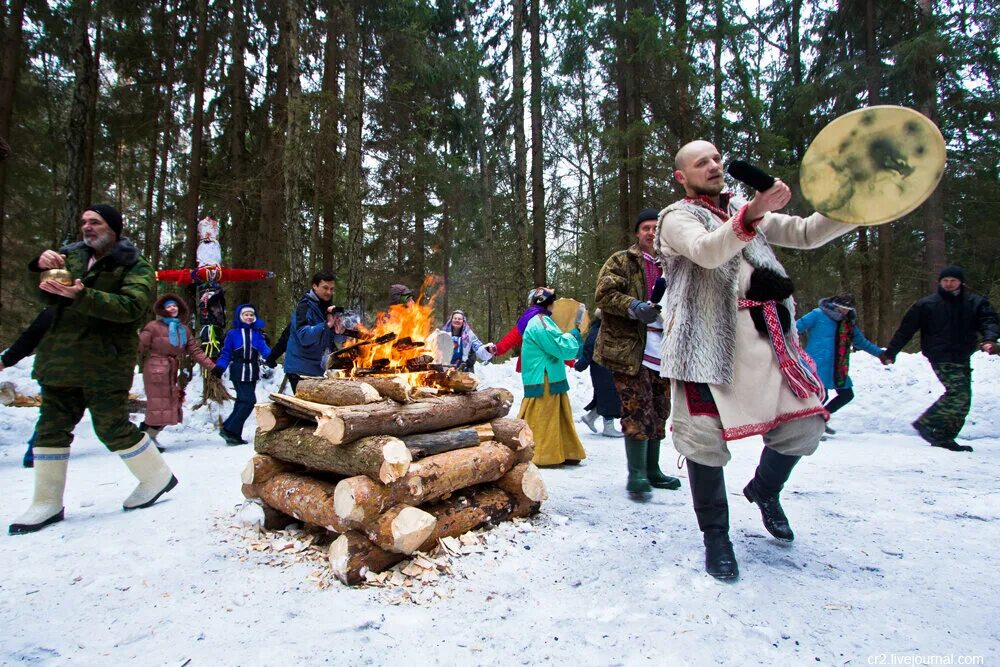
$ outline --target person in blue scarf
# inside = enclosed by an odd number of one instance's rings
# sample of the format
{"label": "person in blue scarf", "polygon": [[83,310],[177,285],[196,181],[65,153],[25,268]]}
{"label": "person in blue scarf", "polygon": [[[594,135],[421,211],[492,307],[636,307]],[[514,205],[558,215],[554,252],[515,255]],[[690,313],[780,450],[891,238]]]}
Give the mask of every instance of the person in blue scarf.
{"label": "person in blue scarf", "polygon": [[140,354],[145,356],[142,369],[146,400],[145,418],[139,428],[148,434],[162,451],[156,437],[164,427],[182,422],[184,393],[177,384],[178,371],[181,357],[188,355],[197,363],[210,372],[216,364],[204,353],[192,331],[185,323],[188,318],[188,309],[183,299],[175,294],[165,294],[156,301],[153,308],[156,319],[145,326],[140,334]]}
{"label": "person in blue scarf", "polygon": [[441,330],[447,332],[452,337],[453,347],[453,353],[449,363],[462,370],[471,372],[476,360],[485,361],[489,360],[492,356],[485,345],[479,339],[469,325],[464,310],[455,310],[451,315],[448,322]]}
{"label": "person in blue scarf", "polygon": [[212,372],[220,378],[227,367],[237,395],[232,412],[223,424],[220,434],[228,445],[248,444],[242,437],[242,431],[246,420],[253,411],[256,401],[255,386],[260,377],[260,366],[262,361],[268,357],[270,350],[262,332],[264,321],[258,318],[256,308],[251,304],[242,304],[236,309],[232,328],[227,332],[220,355]]}

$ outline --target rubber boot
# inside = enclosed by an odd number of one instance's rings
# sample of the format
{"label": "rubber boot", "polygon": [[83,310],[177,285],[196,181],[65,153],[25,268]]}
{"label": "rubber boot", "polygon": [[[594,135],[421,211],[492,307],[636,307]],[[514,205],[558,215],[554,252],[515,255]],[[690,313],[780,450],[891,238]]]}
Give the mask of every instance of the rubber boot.
{"label": "rubber boot", "polygon": [[581,417],[580,421],[588,426],[588,427],[593,433],[597,433],[598,431],[596,427],[596,421],[599,416],[596,409],[592,409],[585,414]]}
{"label": "rubber boot", "polygon": [[9,526],[9,535],[32,533],[64,519],[63,495],[65,487],[69,453],[69,448],[34,448],[34,461],[35,483],[33,502],[26,512]]}
{"label": "rubber boot", "polygon": [[139,484],[123,503],[123,509],[127,511],[152,506],[160,496],[174,488],[179,483],[147,434],[143,434],[142,438],[136,445],[119,453],[121,458],[135,477],[139,480]]}
{"label": "rubber boot", "polygon": [[739,571],[732,544],[729,538],[729,511],[724,478],[723,468],[702,465],[687,459],[687,466],[694,508],[699,527],[703,533],[706,573],[718,579],[733,579],[738,577]]}
{"label": "rubber boot", "polygon": [[603,430],[601,434],[602,436],[612,438],[620,438],[625,437],[623,433],[615,428],[613,418],[603,418]]}
{"label": "rubber boot", "polygon": [[631,494],[651,494],[652,488],[646,474],[646,461],[647,441],[634,439],[625,437],[625,444],[628,472],[627,491]]}
{"label": "rubber boot", "polygon": [[656,488],[674,490],[681,488],[681,483],[678,478],[666,475],[659,469],[659,457],[661,440],[647,440],[646,468],[647,476],[651,485]]}
{"label": "rubber boot", "polygon": [[801,457],[784,455],[766,446],[762,452],[754,477],[742,491],[749,502],[757,504],[761,512],[763,523],[768,532],[778,540],[789,542],[794,541],[794,535],[779,500],[779,495],[792,470]]}

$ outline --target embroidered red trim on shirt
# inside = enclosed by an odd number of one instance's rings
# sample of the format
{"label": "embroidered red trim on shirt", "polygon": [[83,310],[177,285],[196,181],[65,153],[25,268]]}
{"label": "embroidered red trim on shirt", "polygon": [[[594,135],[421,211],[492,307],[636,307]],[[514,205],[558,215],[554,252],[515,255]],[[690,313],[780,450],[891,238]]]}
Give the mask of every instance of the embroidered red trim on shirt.
{"label": "embroidered red trim on shirt", "polygon": [[814,415],[822,415],[826,422],[829,418],[829,414],[821,405],[795,412],[779,415],[769,422],[743,425],[731,428],[723,428],[723,439],[727,442],[757,435],[762,435],[785,423]]}
{"label": "embroidered red trim on shirt", "polygon": [[757,218],[753,220],[746,220],[747,203],[743,205],[732,217],[728,214],[728,209],[731,193],[720,193],[719,198],[721,206],[717,206],[707,194],[694,197],[688,196],[685,200],[705,208],[714,214],[718,218],[731,224],[735,234],[740,241],[748,243],[756,237],[756,227],[762,218]]}
{"label": "embroidered red trim on shirt", "polygon": [[684,382],[684,391],[689,415],[694,416],[701,416],[720,417],[719,410],[709,387],[704,383]]}
{"label": "embroidered red trim on shirt", "polygon": [[732,218],[731,222],[735,234],[739,240],[745,243],[751,242],[757,236],[756,227],[762,218],[758,218],[754,220],[747,220],[746,215],[747,205],[743,205]]}

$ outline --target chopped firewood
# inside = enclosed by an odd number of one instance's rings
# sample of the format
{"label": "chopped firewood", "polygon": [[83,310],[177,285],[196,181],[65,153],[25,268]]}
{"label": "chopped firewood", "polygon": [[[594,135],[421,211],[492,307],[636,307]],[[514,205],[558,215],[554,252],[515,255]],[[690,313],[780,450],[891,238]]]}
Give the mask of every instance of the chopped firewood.
{"label": "chopped firewood", "polygon": [[244,485],[259,485],[265,483],[275,475],[279,473],[297,469],[296,466],[268,455],[263,454],[259,454],[252,457],[244,469],[241,474],[241,480]]}
{"label": "chopped firewood", "polygon": [[400,403],[406,403],[410,401],[412,389],[403,376],[380,376],[370,375],[363,378],[360,382],[371,386],[384,398],[388,398]]}
{"label": "chopped firewood", "polygon": [[466,393],[475,391],[478,386],[478,378],[472,373],[454,370],[446,371],[429,371],[423,376],[422,381],[433,386],[443,387],[455,393]]}
{"label": "chopped firewood", "polygon": [[479,435],[474,428],[463,427],[462,428],[432,433],[408,435],[401,439],[410,452],[414,460],[421,459],[436,454],[463,448],[478,446],[482,442]]}
{"label": "chopped firewood", "polygon": [[339,536],[329,547],[328,556],[331,567],[336,577],[344,584],[355,585],[363,582],[367,572],[381,572],[406,557],[402,554],[387,551],[378,547],[362,534],[354,531],[349,531]]}
{"label": "chopped firewood", "polygon": [[495,483],[498,488],[506,492],[515,503],[511,515],[517,517],[526,517],[538,512],[541,502],[545,500],[547,496],[546,487],[537,466],[530,462],[526,462],[517,465]]}
{"label": "chopped firewood", "polygon": [[448,395],[416,401],[401,405],[389,402],[335,408],[272,394],[272,399],[312,413],[317,423],[316,434],[325,437],[333,444],[348,442],[370,435],[387,435],[402,436],[417,433],[428,433],[463,424],[478,423],[507,415],[514,398],[507,389],[492,388],[461,395]]}
{"label": "chopped firewood", "polygon": [[278,473],[263,483],[254,485],[257,495],[264,503],[297,520],[309,523],[337,533],[346,532],[350,527],[335,514],[333,507],[334,483],[316,479],[302,474],[290,473]]}
{"label": "chopped firewood", "polygon": [[437,521],[434,516],[421,509],[403,504],[391,508],[380,516],[365,532],[372,542],[385,550],[403,554],[411,554],[427,540],[433,532]]}
{"label": "chopped firewood", "polygon": [[416,505],[440,498],[457,490],[498,479],[513,466],[514,454],[508,447],[494,442],[488,442],[475,447],[442,453],[412,463],[406,476],[390,485],[380,484],[365,476],[350,477],[338,483],[335,495],[335,512],[343,520],[353,525],[367,525],[391,506],[402,503]]}
{"label": "chopped firewood", "polygon": [[254,446],[257,452],[270,455],[282,460],[300,464],[312,469],[331,472],[346,476],[365,475],[385,483],[394,482],[407,473],[413,456],[403,441],[395,437],[382,435],[366,437],[347,444],[333,445],[325,438],[314,435],[314,429],[308,426],[297,425],[278,431],[260,432],[256,435]]}
{"label": "chopped firewood", "polygon": [[333,379],[304,379],[299,382],[295,391],[295,396],[306,401],[334,406],[360,405],[379,402],[383,399],[377,390],[369,384],[349,380]]}
{"label": "chopped firewood", "polygon": [[259,403],[255,405],[255,412],[258,429],[264,432],[279,430],[290,426],[297,420],[282,405],[271,402],[266,403]]}

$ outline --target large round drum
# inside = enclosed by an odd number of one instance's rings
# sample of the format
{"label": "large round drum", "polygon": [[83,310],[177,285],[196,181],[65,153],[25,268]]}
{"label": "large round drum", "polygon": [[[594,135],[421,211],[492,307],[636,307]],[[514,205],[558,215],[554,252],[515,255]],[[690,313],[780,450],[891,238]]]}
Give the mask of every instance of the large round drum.
{"label": "large round drum", "polygon": [[[578,301],[568,298],[559,298],[553,302],[551,308],[552,318],[564,333],[573,329],[575,316],[580,304]],[[589,313],[585,313],[583,321],[580,327],[580,331],[585,334],[589,325]]]}
{"label": "large round drum", "polygon": [[829,123],[815,138],[806,153],[800,167],[800,186],[804,197],[816,210],[833,219],[849,224],[876,225],[895,220],[914,210],[930,196],[942,178],[946,154],[943,137],[934,123],[919,112],[900,106],[877,106],[850,112]]}

